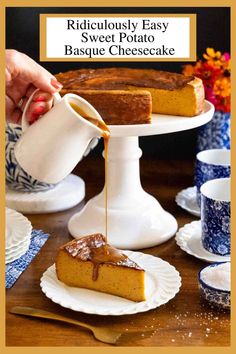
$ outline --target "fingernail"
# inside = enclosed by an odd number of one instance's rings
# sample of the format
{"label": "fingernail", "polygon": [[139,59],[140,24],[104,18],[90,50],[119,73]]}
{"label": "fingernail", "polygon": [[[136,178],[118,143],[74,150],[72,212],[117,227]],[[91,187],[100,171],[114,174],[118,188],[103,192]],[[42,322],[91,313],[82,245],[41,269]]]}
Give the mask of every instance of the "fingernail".
{"label": "fingernail", "polygon": [[51,79],[51,84],[54,88],[59,89],[60,89],[64,86],[55,79]]}
{"label": "fingernail", "polygon": [[35,108],[33,112],[34,115],[38,115],[42,113],[45,109],[45,107],[44,106],[40,106],[36,108]]}
{"label": "fingernail", "polygon": [[36,98],[35,97],[34,102],[41,102],[46,101],[45,97],[44,96],[40,96]]}
{"label": "fingernail", "polygon": [[28,119],[30,125],[34,123],[38,118],[40,116],[33,114],[29,117],[29,121]]}

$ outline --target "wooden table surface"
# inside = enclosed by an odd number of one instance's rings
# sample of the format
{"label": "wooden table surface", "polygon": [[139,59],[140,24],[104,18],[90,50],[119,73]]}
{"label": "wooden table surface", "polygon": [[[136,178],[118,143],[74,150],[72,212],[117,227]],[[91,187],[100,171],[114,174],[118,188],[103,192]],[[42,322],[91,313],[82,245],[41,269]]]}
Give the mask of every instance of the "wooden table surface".
{"label": "wooden table surface", "polygon": [[[198,271],[207,264],[183,252],[176,244],[174,238],[159,246],[143,250],[142,252],[160,257],[176,267],[182,278],[182,287],[176,297],[164,305],[148,312],[133,315],[113,316],[104,316],[90,315],[65,309],[54,303],[43,294],[39,285],[41,275],[49,266],[53,264],[58,247],[71,239],[67,229],[67,223],[70,217],[85,204],[83,203],[67,211],[52,214],[28,215],[35,229],[41,229],[50,234],[49,239],[29,266],[22,274],[12,288],[6,291],[6,346],[108,346],[110,345],[96,341],[90,332],[72,325],[47,320],[35,319],[14,315],[7,312],[14,306],[28,306],[53,311],[92,324],[105,325],[115,329],[127,330],[140,329],[144,331],[154,329],[153,336],[128,336],[119,342],[118,346],[230,346],[230,313],[212,308],[200,299],[197,278]],[[196,219],[176,205],[175,196],[178,191],[193,184],[193,161],[164,161],[141,159],[141,174],[142,184],[145,190],[158,198],[163,207],[174,215],[177,219],[179,227]],[[104,162],[102,158],[91,158],[87,157],[78,165],[75,172],[86,181],[86,200],[100,192],[103,185],[104,171]]]}

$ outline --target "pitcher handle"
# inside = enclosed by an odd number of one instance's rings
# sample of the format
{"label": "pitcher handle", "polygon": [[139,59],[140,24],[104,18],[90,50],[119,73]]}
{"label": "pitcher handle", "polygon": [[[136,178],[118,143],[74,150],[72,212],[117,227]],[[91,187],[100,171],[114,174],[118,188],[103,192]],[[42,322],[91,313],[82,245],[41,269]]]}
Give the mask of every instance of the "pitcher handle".
{"label": "pitcher handle", "polygon": [[[28,100],[23,111],[22,116],[21,125],[23,133],[30,125],[28,121],[27,122],[26,113],[28,108],[36,92],[37,92],[41,89],[36,89],[31,95]],[[61,100],[61,97],[59,93],[57,92],[53,94],[53,101],[54,105]]]}

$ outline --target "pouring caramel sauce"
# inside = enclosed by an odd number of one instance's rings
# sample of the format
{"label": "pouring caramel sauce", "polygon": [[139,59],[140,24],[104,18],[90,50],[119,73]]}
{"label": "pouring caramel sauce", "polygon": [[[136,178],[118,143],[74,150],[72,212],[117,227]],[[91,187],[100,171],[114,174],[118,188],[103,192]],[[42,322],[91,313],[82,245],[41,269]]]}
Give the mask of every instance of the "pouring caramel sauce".
{"label": "pouring caramel sauce", "polygon": [[85,119],[99,128],[102,132],[102,136],[104,140],[104,149],[105,171],[105,187],[104,185],[105,191],[105,244],[99,247],[91,248],[90,260],[93,264],[93,280],[96,280],[98,276],[99,265],[103,263],[111,262],[112,263],[116,263],[120,261],[123,261],[128,257],[115,248],[109,245],[107,241],[108,241],[108,187],[107,183],[108,179],[108,145],[110,137],[110,131],[108,127],[104,121],[87,115],[76,103],[70,102],[72,109]]}
{"label": "pouring caramel sauce", "polygon": [[73,102],[69,102],[70,105],[72,109],[82,117],[87,120],[91,123],[98,127],[102,132],[102,135],[104,139],[104,144],[105,142],[105,140],[109,140],[110,136],[110,131],[108,127],[104,121],[87,115],[78,105]]}

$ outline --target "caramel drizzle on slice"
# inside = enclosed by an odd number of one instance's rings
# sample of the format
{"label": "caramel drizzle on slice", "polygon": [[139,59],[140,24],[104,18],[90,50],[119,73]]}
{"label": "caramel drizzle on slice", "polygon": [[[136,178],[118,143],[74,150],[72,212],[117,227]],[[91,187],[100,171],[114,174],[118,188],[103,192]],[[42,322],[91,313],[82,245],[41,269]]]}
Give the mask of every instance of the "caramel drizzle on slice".
{"label": "caramel drizzle on slice", "polygon": [[131,267],[137,269],[141,269],[137,264],[132,261],[124,254],[119,250],[113,247],[108,244],[106,244],[104,235],[100,234],[93,234],[82,238],[77,240],[75,239],[62,247],[73,257],[81,261],[90,261],[93,265],[92,279],[95,281],[97,280],[99,273],[99,268],[101,264],[119,264],[125,267]]}
{"label": "caramel drizzle on slice", "polygon": [[95,282],[96,281],[98,277],[99,267],[101,264],[106,263],[117,263],[126,259],[127,259],[127,256],[121,253],[120,251],[113,247],[107,244],[97,248],[92,248],[91,250],[90,259],[93,264],[93,273],[92,278]]}

